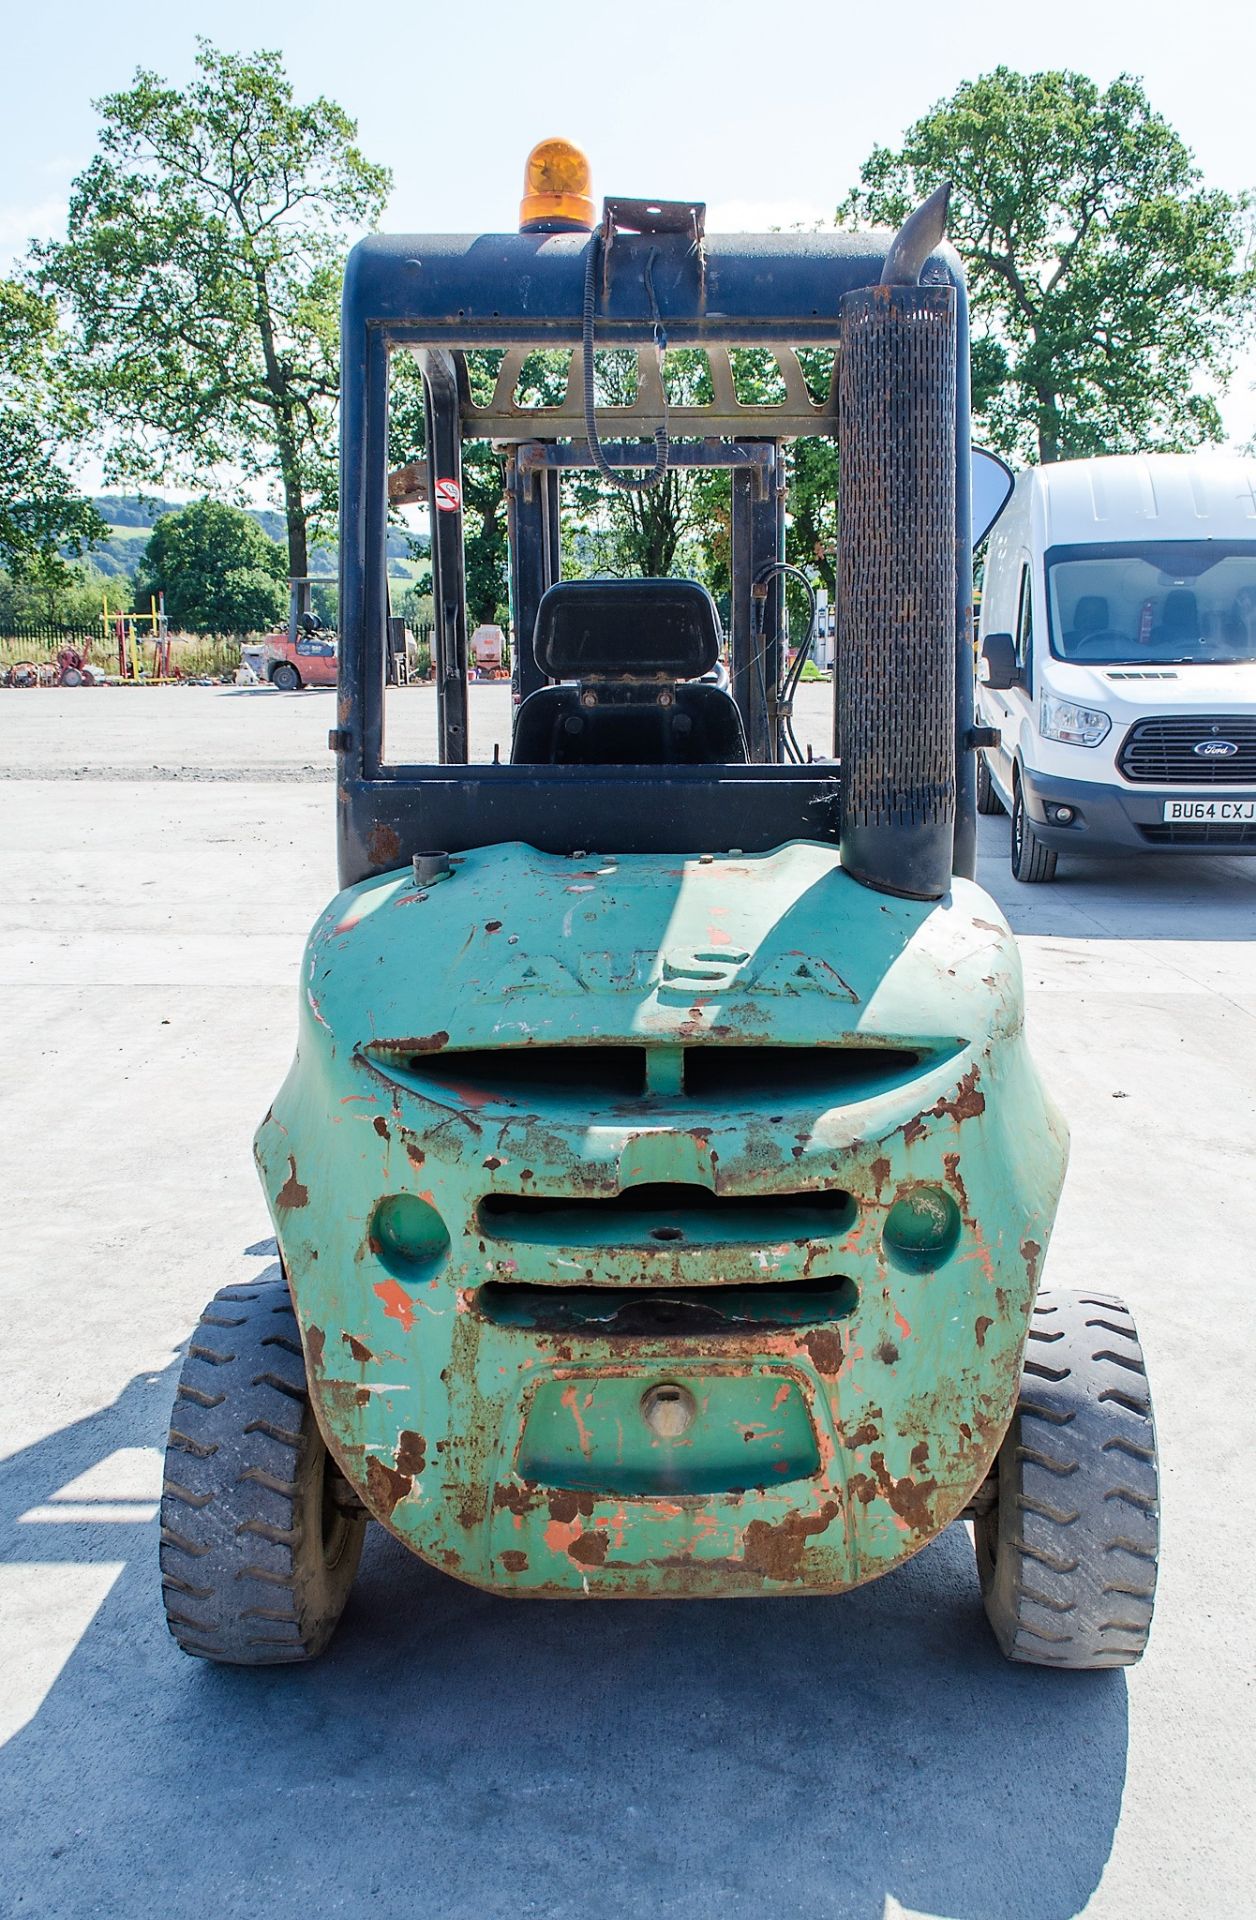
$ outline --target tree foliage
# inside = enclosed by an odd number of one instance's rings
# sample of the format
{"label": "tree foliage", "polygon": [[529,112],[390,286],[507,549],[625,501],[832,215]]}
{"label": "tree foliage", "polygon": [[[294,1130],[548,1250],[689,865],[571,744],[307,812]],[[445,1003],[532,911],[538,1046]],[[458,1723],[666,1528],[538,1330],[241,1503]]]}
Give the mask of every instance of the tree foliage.
{"label": "tree foliage", "polygon": [[89,501],[80,495],[59,461],[63,446],[80,425],[56,369],[57,327],[53,304],[15,281],[0,278],[0,561],[12,579],[33,578],[50,587],[67,584],[69,576],[58,551],[63,546],[76,553],[106,530]]}
{"label": "tree foliage", "polygon": [[482,623],[492,624],[505,620],[509,599],[505,461],[486,441],[471,441],[465,445],[463,462],[464,542],[468,620],[472,627]]}
{"label": "tree foliage", "polygon": [[1230,369],[1244,288],[1240,257],[1242,207],[1226,193],[1205,189],[1189,151],[1173,128],[1152,109],[1138,80],[1123,75],[1104,90],[1074,71],[1024,75],[1001,67],[961,87],[910,127],[898,152],[879,146],[864,164],[859,185],[838,208],[841,223],[897,225],[917,202],[948,178],[953,184],[950,231],[966,267],[974,318],[974,407],[987,438],[1004,451],[1049,460],[1147,448],[1182,450],[1222,437],[1218,409],[1205,384],[1224,380]]}
{"label": "tree foliage", "polygon": [[105,575],[89,562],[80,561],[47,569],[27,569],[21,577],[0,571],[0,634],[14,634],[25,626],[50,624],[90,632],[101,633],[101,615],[107,598],[111,608],[123,609],[130,605],[130,584]]}
{"label": "tree foliage", "polygon": [[[505,622],[509,598],[505,458],[485,440],[466,440],[462,447],[463,521],[467,611],[470,624]],[[389,464],[392,469],[423,459],[427,447],[423,381],[416,358],[406,352],[394,353],[390,365]],[[491,393],[502,353],[474,349],[466,354],[467,376],[479,392]],[[395,611],[418,619],[417,604],[431,594],[430,584],[403,607],[404,594],[395,595]],[[418,542],[411,536],[411,553],[419,552]]]}
{"label": "tree foliage", "polygon": [[[680,571],[702,571],[702,535],[711,531],[711,511],[716,505],[704,495],[700,471],[672,464],[653,487],[630,491],[614,485],[594,470],[581,471],[567,488],[574,524],[567,545],[568,558],[576,568],[584,562],[585,569],[657,577]],[[632,406],[637,398],[637,353],[629,349],[606,349],[595,354],[595,397],[599,409]],[[703,405],[711,396],[710,377],[706,354],[690,349],[675,349],[665,357],[664,379],[669,405]],[[605,437],[621,437],[611,424],[614,414],[602,414],[601,431]],[[653,447],[644,444],[645,459],[653,460]],[[640,425],[628,437],[640,439]]]}
{"label": "tree foliage", "polygon": [[137,599],[164,593],[166,612],[173,628],[195,633],[245,634],[271,627],[286,614],[288,600],[286,563],[282,549],[266,535],[251,514],[230,505],[206,499],[163,515],[156,523],[141,562],[136,589]]}
{"label": "tree foliage", "polygon": [[390,184],[389,172],[366,161],[355,144],[356,125],[324,97],[299,106],[278,54],[227,55],[201,39],[194,82],[183,91],[140,69],[130,90],[100,100],[100,151],[73,186],[67,238],[35,248],[42,283],[66,302],[73,319],[73,362],[81,397],[108,424],[108,472],[119,479],[206,485],[218,469],[225,492],[262,475],[274,478],[283,497],[291,573],[308,573],[308,525],[326,522],[334,508],[339,299],[343,255],[352,236],[378,219]]}
{"label": "tree foliage", "polygon": [[[729,471],[672,465],[657,487],[625,493],[588,468],[565,473],[563,487],[563,569],[565,577],[682,574],[699,578],[725,602],[730,588],[731,496]],[[485,441],[466,440],[462,447],[464,520],[468,616],[472,623],[503,617],[508,598],[508,553],[504,457]],[[837,518],[836,448],[816,437],[795,442],[787,452],[787,555],[833,589]],[[426,444],[422,379],[412,355],[396,353],[390,371],[389,464],[395,469],[421,458]],[[596,354],[596,392],[603,433],[614,435],[614,408],[631,405],[636,395],[636,352],[609,348]],[[520,404],[557,406],[568,390],[569,349],[535,350],[523,359],[517,389]],[[667,354],[665,377],[670,406],[703,406],[713,398],[710,366],[704,350],[681,348]],[[770,405],[782,397],[780,369],[766,350],[738,349],[735,354],[736,388],[745,403]],[[465,353],[465,377],[476,401],[487,404],[500,366],[501,352],[473,348]],[[832,350],[800,349],[804,374],[816,398],[827,394],[832,369]],[[412,598],[394,598],[395,610],[430,619],[430,575]],[[801,618],[806,598],[790,586],[791,612]]]}

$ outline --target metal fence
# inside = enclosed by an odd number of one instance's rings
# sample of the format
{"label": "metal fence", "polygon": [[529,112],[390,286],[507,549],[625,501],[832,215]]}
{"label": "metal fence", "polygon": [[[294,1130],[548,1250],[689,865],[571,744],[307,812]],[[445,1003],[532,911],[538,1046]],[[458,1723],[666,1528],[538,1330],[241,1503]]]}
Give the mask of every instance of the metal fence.
{"label": "metal fence", "polygon": [[102,634],[99,624],[83,623],[62,625],[51,623],[13,622],[0,626],[0,641],[19,642],[34,649],[42,648],[53,652],[68,645],[77,646],[81,652],[87,645],[101,642]]}

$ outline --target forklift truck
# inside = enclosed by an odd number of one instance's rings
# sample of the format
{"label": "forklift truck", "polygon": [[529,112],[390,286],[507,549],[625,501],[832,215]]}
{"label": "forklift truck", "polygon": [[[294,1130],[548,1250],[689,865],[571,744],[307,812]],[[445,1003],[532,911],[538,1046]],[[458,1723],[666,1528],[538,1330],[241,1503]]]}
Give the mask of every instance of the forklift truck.
{"label": "forklift truck", "polygon": [[[708,236],[701,203],[609,199],[596,220],[581,155],[553,142],[535,152],[518,235],[369,237],[348,259],[343,316],[340,688],[335,731],[340,891],[313,930],[303,962],[296,1061],[255,1139],[283,1277],[218,1293],[191,1341],[173,1413],[162,1512],[161,1561],[170,1631],[189,1655],[253,1665],[318,1655],[341,1617],[371,1518],[438,1569],[494,1593],[580,1599],[840,1593],[896,1568],[956,1521],[971,1523],[985,1612],[1009,1659],[1074,1669],[1134,1662],[1148,1638],[1157,1560],[1157,1477],[1152,1413],[1135,1327],[1118,1298],[1038,1290],[1065,1167],[1068,1135],[1029,1058],[1018,952],[1000,910],[976,885],[968,347],[964,282],[937,194],[898,232]],[[725,469],[731,489],[729,684],[712,674],[725,641],[712,597],[695,581],[561,579],[561,482],[583,468],[640,488],[672,464]],[[404,765],[385,742],[389,373],[395,355],[416,355],[425,396],[440,760]],[[782,624],[787,446],[801,435],[832,435],[841,455],[834,757],[791,759]],[[470,763],[461,454],[470,435],[504,452],[519,704],[509,759]],[[637,355],[636,399],[598,409],[595,352],[609,347]],[[542,407],[523,404],[520,372],[536,351],[568,356],[566,388]],[[702,401],[669,405],[664,356],[679,347],[707,356]],[[781,374],[771,403],[738,396],[737,353],[765,351]],[[490,393],[471,384],[467,356],[488,349],[498,372]],[[804,377],[818,347],[833,356],[827,386]]]}

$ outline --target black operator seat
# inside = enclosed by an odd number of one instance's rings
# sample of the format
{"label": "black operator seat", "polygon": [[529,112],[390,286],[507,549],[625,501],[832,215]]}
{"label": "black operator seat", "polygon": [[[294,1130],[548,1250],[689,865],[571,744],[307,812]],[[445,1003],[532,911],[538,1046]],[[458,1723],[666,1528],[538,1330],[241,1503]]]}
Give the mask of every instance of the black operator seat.
{"label": "black operator seat", "polygon": [[728,691],[699,678],[717,666],[722,635],[718,612],[708,591],[695,581],[665,578],[574,580],[552,586],[543,595],[537,613],[533,646],[538,666],[558,684],[540,689],[524,700],[516,716],[512,752],[514,763],[609,765],[695,765],[746,762],[747,750],[740,715]]}

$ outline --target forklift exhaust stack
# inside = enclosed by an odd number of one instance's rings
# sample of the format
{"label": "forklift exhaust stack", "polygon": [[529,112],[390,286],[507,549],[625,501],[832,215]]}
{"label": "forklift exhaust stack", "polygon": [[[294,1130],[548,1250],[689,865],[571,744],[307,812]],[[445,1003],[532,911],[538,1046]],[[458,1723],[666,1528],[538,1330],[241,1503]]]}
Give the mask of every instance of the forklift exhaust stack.
{"label": "forklift exhaust stack", "polygon": [[908,216],[896,235],[883,264],[881,286],[917,287],[927,258],[944,240],[952,185],[948,182],[939,188]]}
{"label": "forklift exhaust stack", "polygon": [[838,432],[842,498],[838,591],[843,668],[838,686],[838,744],[843,773],[841,860],[853,877],[881,892],[921,899],[939,898],[949,890],[953,869],[956,803],[955,650],[957,313],[953,287],[913,284],[923,262],[941,238],[949,189],[942,189],[908,218],[887,253],[883,285],[853,291],[843,299]]}

